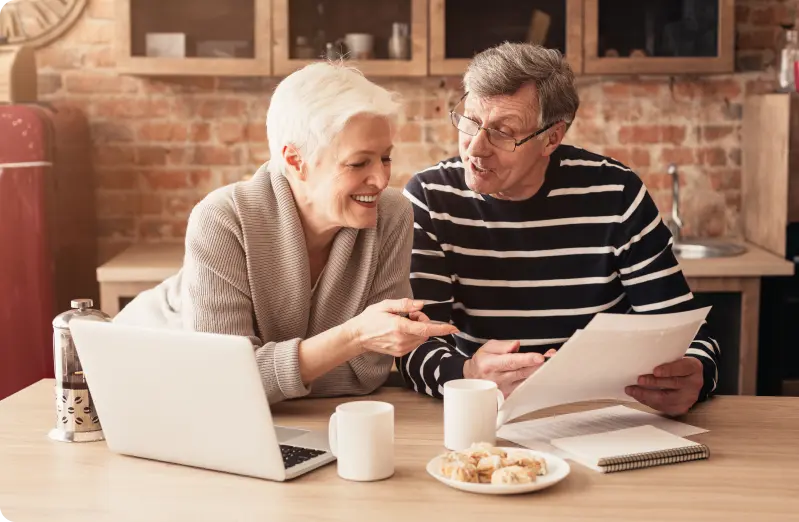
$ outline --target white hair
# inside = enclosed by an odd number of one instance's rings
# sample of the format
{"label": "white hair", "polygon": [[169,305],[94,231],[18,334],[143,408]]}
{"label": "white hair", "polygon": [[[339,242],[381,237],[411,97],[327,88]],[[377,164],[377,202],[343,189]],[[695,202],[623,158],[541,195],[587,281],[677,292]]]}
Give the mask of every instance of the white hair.
{"label": "white hair", "polygon": [[370,114],[387,117],[392,122],[401,108],[396,95],[366,79],[361,72],[353,68],[325,62],[317,62],[304,67],[291,74],[279,83],[272,96],[266,119],[267,133],[270,151],[270,170],[286,174],[286,165],[282,153],[284,146],[289,145],[296,147],[305,161],[313,161],[319,152],[327,146],[353,116],[360,114]]}

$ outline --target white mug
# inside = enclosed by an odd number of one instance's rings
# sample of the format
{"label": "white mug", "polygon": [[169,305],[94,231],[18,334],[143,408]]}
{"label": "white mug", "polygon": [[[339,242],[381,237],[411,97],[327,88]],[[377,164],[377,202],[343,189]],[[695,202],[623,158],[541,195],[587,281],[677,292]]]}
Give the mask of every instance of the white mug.
{"label": "white mug", "polygon": [[495,383],[491,381],[478,379],[457,379],[444,383],[444,444],[447,449],[454,451],[463,450],[476,443],[486,443],[495,444],[496,438],[498,411],[504,401],[504,396]]}
{"label": "white mug", "polygon": [[332,453],[337,457],[337,470],[340,477],[348,480],[359,481],[374,481],[384,479],[394,475],[394,408],[392,404],[376,401],[355,401],[339,405],[329,421],[329,440]]}
{"label": "white mug", "polygon": [[369,59],[373,58],[373,52],[374,38],[372,34],[356,33],[350,33],[345,36],[345,42],[350,53],[350,58],[357,60]]}

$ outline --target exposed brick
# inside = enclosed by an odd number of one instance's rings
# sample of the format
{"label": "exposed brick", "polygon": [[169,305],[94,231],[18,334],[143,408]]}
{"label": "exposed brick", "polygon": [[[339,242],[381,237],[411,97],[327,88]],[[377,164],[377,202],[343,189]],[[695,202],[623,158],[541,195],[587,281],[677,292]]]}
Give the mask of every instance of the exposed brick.
{"label": "exposed brick", "polygon": [[189,125],[184,122],[148,122],[143,124],[139,130],[138,135],[139,140],[146,142],[182,142],[187,141],[189,134]]}
{"label": "exposed brick", "polygon": [[270,157],[270,151],[267,143],[249,143],[247,151],[247,160],[252,165],[259,166],[266,162]]}
{"label": "exposed brick", "polygon": [[110,45],[114,40],[114,34],[115,26],[113,21],[109,20],[92,20],[88,19],[81,22],[80,30],[67,33],[67,39],[80,44],[103,44]]}
{"label": "exposed brick", "polygon": [[148,217],[142,219],[138,228],[139,234],[142,239],[149,240],[157,240],[162,241],[166,239],[179,239],[184,237],[186,229],[187,220],[183,218]]}
{"label": "exposed brick", "polygon": [[760,49],[772,49],[778,47],[779,37],[781,29],[777,27],[764,28],[752,29],[738,34],[738,44],[740,48],[749,50]]}
{"label": "exposed brick", "polygon": [[98,193],[96,212],[98,218],[125,217],[135,216],[139,214],[140,204],[140,198],[138,193]]}
{"label": "exposed brick", "polygon": [[217,99],[215,100],[204,100],[199,103],[196,115],[201,118],[215,118],[240,117],[245,114],[246,105],[244,101],[239,99]]}
{"label": "exposed brick", "polygon": [[173,216],[184,215],[188,215],[190,212],[202,198],[201,196],[195,194],[191,195],[183,194],[177,195],[167,195],[164,199],[164,209],[167,214]]}
{"label": "exposed brick", "polygon": [[120,239],[133,239],[135,230],[135,222],[132,217],[118,218],[106,218],[98,217],[97,224],[99,235],[104,238],[117,240]]}
{"label": "exposed brick", "polygon": [[266,128],[265,123],[259,122],[257,123],[251,123],[247,126],[247,130],[246,134],[249,141],[253,142],[267,142],[267,137]]}
{"label": "exposed brick", "polygon": [[60,91],[62,87],[62,78],[61,74],[45,73],[39,72],[37,80],[37,89],[39,97],[46,97],[54,94]]}
{"label": "exposed brick", "polygon": [[205,192],[212,190],[217,185],[215,176],[210,169],[197,169],[190,172],[189,175],[190,183],[193,188],[201,190]]}
{"label": "exposed brick", "polygon": [[99,166],[112,166],[121,167],[135,164],[135,149],[132,147],[105,145],[93,149],[94,163]]}
{"label": "exposed brick", "polygon": [[97,188],[101,189],[120,190],[131,190],[138,189],[138,185],[139,175],[137,171],[131,170],[116,170],[96,169],[95,176],[95,181]]}
{"label": "exposed brick", "polygon": [[81,72],[81,73],[65,75],[64,79],[66,90],[71,93],[80,94],[109,93],[133,93],[137,92],[138,88],[136,81],[129,77],[114,75],[116,74],[92,74]]}
{"label": "exposed brick", "polygon": [[416,122],[407,122],[398,126],[396,136],[396,140],[402,142],[418,142],[422,141],[422,128],[420,124]]}
{"label": "exposed brick", "polygon": [[588,145],[605,145],[608,141],[608,134],[606,128],[596,122],[588,120],[576,120],[569,132],[573,134],[573,138],[578,140]]}
{"label": "exposed brick", "polygon": [[191,126],[190,135],[190,140],[195,143],[204,143],[210,141],[211,137],[211,128],[209,123],[205,122],[201,122],[197,123],[193,123]]}
{"label": "exposed brick", "polygon": [[601,112],[604,121],[609,122],[617,121],[620,122],[634,123],[642,120],[644,116],[644,109],[641,100],[635,99],[630,99],[622,101],[609,101],[604,104]]}
{"label": "exposed brick", "polygon": [[36,54],[36,65],[39,70],[53,69],[64,70],[76,69],[80,68],[83,62],[83,55],[80,50],[69,47],[59,46],[49,46],[39,50]]}
{"label": "exposed brick", "polygon": [[137,148],[137,154],[136,161],[138,165],[151,166],[159,166],[166,165],[169,152],[166,148],[159,146],[141,146]]}
{"label": "exposed brick", "polygon": [[738,189],[741,185],[741,169],[713,169],[707,173],[712,188],[717,191],[726,191],[732,189]]}
{"label": "exposed brick", "polygon": [[126,126],[112,121],[99,122],[91,123],[91,135],[94,144],[101,144],[121,142],[132,142],[134,139],[134,133],[130,126]]}
{"label": "exposed brick", "polygon": [[745,94],[763,94],[775,92],[777,87],[777,83],[776,79],[761,79],[753,80],[746,82],[745,89]]}
{"label": "exposed brick", "polygon": [[719,141],[733,134],[735,130],[734,126],[724,125],[726,126],[718,125],[708,125],[701,127],[701,139],[707,142],[712,142]]}
{"label": "exposed brick", "polygon": [[721,148],[715,147],[713,148],[706,148],[698,150],[698,158],[700,164],[708,166],[725,166],[727,163],[727,154],[725,150]]}
{"label": "exposed brick", "polygon": [[666,125],[662,126],[650,125],[634,125],[630,126],[622,126],[619,130],[618,136],[620,143],[625,144],[637,143],[642,144],[668,143],[677,145],[682,143],[685,139],[686,135],[686,129],[684,126]]}
{"label": "exposed brick", "polygon": [[641,178],[649,191],[654,191],[664,189],[671,189],[672,185],[672,179],[668,174],[662,173],[650,173],[645,175],[641,175]]}
{"label": "exposed brick", "polygon": [[163,196],[161,192],[141,192],[140,214],[144,216],[155,216],[162,215],[164,211],[164,207]]}
{"label": "exposed brick", "polygon": [[90,68],[112,68],[116,66],[116,60],[112,47],[108,46],[95,49],[86,50],[83,54],[83,66]]}
{"label": "exposed brick", "polygon": [[785,3],[778,3],[763,7],[757,8],[752,10],[749,16],[749,22],[755,25],[764,25],[779,26],[787,24],[794,24],[796,21],[796,13],[790,11]]}
{"label": "exposed brick", "polygon": [[737,166],[741,166],[742,162],[742,151],[739,147],[735,147],[737,148],[730,149],[728,153],[728,157],[731,164]]}
{"label": "exposed brick", "polygon": [[459,137],[459,133],[455,127],[448,121],[443,121],[441,122],[427,122],[424,127],[425,131],[424,134],[426,143],[438,144],[449,143],[457,143]]}
{"label": "exposed brick", "polygon": [[750,8],[746,6],[741,5],[740,3],[736,3],[735,8],[735,19],[737,24],[745,23],[749,21],[750,12]]}
{"label": "exposed brick", "polygon": [[223,144],[232,144],[241,143],[245,138],[247,126],[244,123],[224,121],[216,123],[215,128],[216,139]]}
{"label": "exposed brick", "polygon": [[172,190],[190,188],[190,171],[184,170],[149,170],[142,173],[145,184],[145,188],[153,191],[166,190]]}
{"label": "exposed brick", "polygon": [[151,94],[170,94],[175,95],[201,92],[206,93],[214,91],[216,87],[217,78],[209,76],[198,76],[196,77],[162,77],[150,79],[144,83],[143,88],[144,92]]}
{"label": "exposed brick", "polygon": [[194,157],[193,164],[200,165],[232,165],[240,162],[240,155],[237,150],[232,149],[229,147],[214,146],[208,145],[206,146],[198,146],[194,148]]}
{"label": "exposed brick", "polygon": [[604,148],[604,154],[634,169],[642,167],[649,167],[651,164],[651,160],[649,150],[641,148]]}
{"label": "exposed brick", "polygon": [[696,158],[693,149],[685,148],[665,148],[661,151],[660,160],[661,164],[667,164],[674,163],[678,165],[691,165],[696,162]]}
{"label": "exposed brick", "polygon": [[126,98],[124,99],[115,99],[111,100],[107,99],[94,101],[94,108],[96,117],[105,118],[138,119],[164,117],[170,114],[170,105],[169,100],[165,99],[139,98]]}

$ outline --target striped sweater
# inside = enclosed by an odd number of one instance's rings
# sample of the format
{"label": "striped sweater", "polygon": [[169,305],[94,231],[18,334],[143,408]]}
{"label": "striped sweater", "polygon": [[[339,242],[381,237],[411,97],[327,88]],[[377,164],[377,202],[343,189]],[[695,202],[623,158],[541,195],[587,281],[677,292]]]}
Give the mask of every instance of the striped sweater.
{"label": "striped sweater", "polygon": [[[409,182],[404,193],[414,206],[414,241],[410,276],[415,299],[425,300],[425,311],[432,320],[451,321],[461,332],[454,337],[432,339],[396,362],[407,387],[441,398],[445,381],[463,377],[463,363],[490,339],[521,341],[521,351],[543,352],[560,346],[578,329],[584,328],[596,313],[671,313],[697,307],[672,250],[672,237],[640,178],[622,163],[575,147],[562,145],[552,155],[541,190],[526,201],[501,200],[472,192],[465,184],[463,164],[457,157],[420,172]],[[719,347],[704,324],[686,354],[703,362],[704,385],[699,397],[702,401],[717,387]]]}

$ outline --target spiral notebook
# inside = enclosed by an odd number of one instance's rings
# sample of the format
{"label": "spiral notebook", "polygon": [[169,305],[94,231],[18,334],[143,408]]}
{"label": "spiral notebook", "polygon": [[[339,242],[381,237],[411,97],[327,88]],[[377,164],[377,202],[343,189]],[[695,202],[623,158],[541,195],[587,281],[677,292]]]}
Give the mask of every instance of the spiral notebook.
{"label": "spiral notebook", "polygon": [[650,425],[635,427],[595,434],[555,439],[551,440],[552,445],[572,455],[576,461],[598,471],[609,473],[709,458],[709,450],[707,446],[672,434]]}

